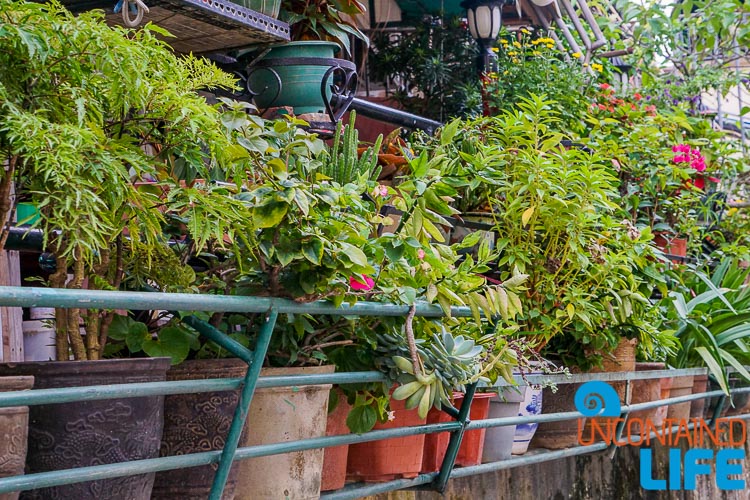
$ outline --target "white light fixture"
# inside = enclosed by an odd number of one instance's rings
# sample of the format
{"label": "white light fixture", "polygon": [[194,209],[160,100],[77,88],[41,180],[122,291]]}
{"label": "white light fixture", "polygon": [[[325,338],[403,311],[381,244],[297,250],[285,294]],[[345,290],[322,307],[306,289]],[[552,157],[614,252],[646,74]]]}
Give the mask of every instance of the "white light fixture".
{"label": "white light fixture", "polygon": [[492,43],[496,40],[499,33],[502,21],[502,8],[506,0],[466,0],[460,4],[467,10],[468,27],[473,38],[478,42],[480,49],[479,64],[481,73],[486,73],[490,68],[495,57],[491,49]]}

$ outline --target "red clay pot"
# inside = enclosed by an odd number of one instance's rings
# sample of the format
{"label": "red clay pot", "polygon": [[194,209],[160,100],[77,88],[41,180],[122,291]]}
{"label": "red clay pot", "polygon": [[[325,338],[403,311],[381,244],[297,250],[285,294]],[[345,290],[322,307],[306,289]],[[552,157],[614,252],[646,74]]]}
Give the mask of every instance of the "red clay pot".
{"label": "red clay pot", "polygon": [[[325,448],[321,482],[321,491],[327,491],[340,489],[345,485],[347,468],[347,462],[349,451],[349,445],[342,445],[340,446]],[[326,436],[343,435],[351,433],[346,424],[346,419],[351,407],[347,402],[345,396],[339,392],[339,401],[334,411],[328,414],[326,432]]]}
{"label": "red clay pot", "polygon": [[685,257],[687,254],[687,247],[688,239],[676,237],[671,238],[667,238],[663,233],[654,233],[654,244],[665,253],[676,256]]}
{"label": "red clay pot", "polygon": [[[413,478],[419,475],[422,463],[425,434],[354,444],[350,445],[347,463],[347,478],[358,481],[373,482],[380,482],[403,478]],[[416,409],[409,410],[405,409],[405,401],[399,401],[391,400],[390,406],[396,418],[385,423],[376,423],[374,430],[421,425],[426,424],[426,418],[420,418]]]}
{"label": "red clay pot", "polygon": [[[422,473],[428,473],[440,470],[450,439],[450,433],[445,432],[426,435],[422,463]],[[456,465],[469,466],[480,464],[483,450],[485,433],[486,429],[479,429],[465,432],[456,460]],[[491,393],[479,393],[474,396],[470,412],[470,420],[482,420],[488,418],[490,399],[497,394]],[[427,424],[450,422],[454,420],[446,413],[432,408],[428,414],[427,419]],[[454,394],[454,405],[460,409],[463,399],[463,394]]]}

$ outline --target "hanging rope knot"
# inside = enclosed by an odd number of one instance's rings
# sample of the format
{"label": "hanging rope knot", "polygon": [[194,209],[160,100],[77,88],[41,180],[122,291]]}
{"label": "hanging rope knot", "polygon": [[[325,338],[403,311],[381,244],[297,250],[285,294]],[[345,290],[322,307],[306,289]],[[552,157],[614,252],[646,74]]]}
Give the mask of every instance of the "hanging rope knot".
{"label": "hanging rope knot", "polygon": [[[127,27],[132,28],[137,27],[141,22],[145,13],[150,13],[149,9],[143,0],[118,0],[118,1],[114,9],[114,13],[122,13],[123,24]],[[129,17],[132,13],[135,17],[133,18]]]}

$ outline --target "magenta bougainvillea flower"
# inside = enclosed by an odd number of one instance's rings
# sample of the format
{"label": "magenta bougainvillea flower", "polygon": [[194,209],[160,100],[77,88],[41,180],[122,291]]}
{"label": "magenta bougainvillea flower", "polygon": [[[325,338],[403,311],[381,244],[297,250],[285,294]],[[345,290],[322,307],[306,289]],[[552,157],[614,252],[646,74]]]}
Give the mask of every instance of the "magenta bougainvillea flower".
{"label": "magenta bougainvillea flower", "polygon": [[375,283],[373,279],[367,276],[363,275],[357,276],[350,276],[350,286],[353,290],[358,291],[369,291],[374,287]]}
{"label": "magenta bougainvillea flower", "polygon": [[[672,152],[677,153],[673,158],[672,162],[676,164],[687,163],[694,170],[697,172],[704,172],[706,169],[705,157],[703,156],[698,148],[691,148],[691,146],[687,144],[679,144],[672,147]],[[702,190],[705,186],[706,177],[698,174],[692,183],[695,187]],[[719,179],[715,177],[706,178],[712,182],[718,183]]]}

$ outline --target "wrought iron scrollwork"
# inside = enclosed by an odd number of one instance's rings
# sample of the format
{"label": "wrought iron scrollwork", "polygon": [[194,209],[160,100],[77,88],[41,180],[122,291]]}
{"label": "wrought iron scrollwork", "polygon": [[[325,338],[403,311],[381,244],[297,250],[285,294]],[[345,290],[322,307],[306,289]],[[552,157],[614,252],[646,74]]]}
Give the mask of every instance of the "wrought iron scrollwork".
{"label": "wrought iron scrollwork", "polygon": [[[356,66],[350,61],[332,58],[293,57],[291,58],[277,58],[269,60],[262,59],[252,64],[247,70],[245,81],[245,87],[248,94],[254,97],[270,90],[268,85],[262,89],[254,89],[250,87],[250,76],[257,71],[268,71],[274,78],[277,85],[274,96],[270,101],[272,104],[276,102],[282,90],[283,82],[275,67],[308,65],[328,67],[321,80],[320,90],[326,113],[332,122],[337,122],[345,113],[355,96],[358,81],[357,80]],[[328,97],[330,91],[331,97]]]}

